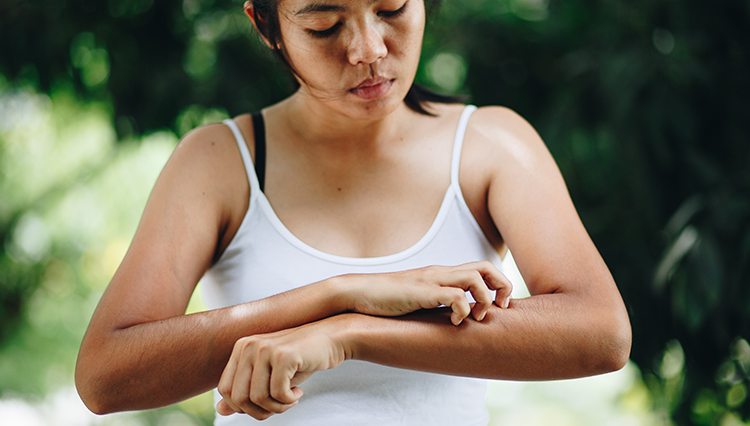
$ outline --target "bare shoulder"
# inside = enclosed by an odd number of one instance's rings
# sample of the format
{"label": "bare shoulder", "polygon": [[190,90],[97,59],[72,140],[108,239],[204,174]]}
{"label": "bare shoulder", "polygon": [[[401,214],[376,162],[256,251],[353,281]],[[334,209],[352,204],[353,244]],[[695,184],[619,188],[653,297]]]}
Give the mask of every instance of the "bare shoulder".
{"label": "bare shoulder", "polygon": [[235,139],[230,129],[225,124],[217,123],[198,127],[184,136],[179,143],[167,164],[162,174],[162,179],[174,179],[171,186],[194,192],[200,191],[200,196],[215,196],[228,195],[227,192],[234,192],[247,186],[247,180],[245,175],[243,162]]}
{"label": "bare shoulder", "polygon": [[198,127],[183,137],[165,166],[152,193],[144,217],[149,224],[155,219],[154,226],[165,220],[181,224],[184,229],[191,229],[194,235],[204,232],[204,244],[212,240],[215,246],[218,237],[219,250],[225,246],[224,236],[241,222],[249,197],[249,186],[237,143],[230,129],[224,124],[218,123]]}
{"label": "bare shoulder", "polygon": [[[199,127],[186,134],[180,141],[172,157],[178,161],[195,164],[200,163],[210,168],[213,165],[221,165],[222,160],[229,160],[235,157],[239,158],[237,144],[231,131],[227,126],[221,123],[216,123]],[[199,172],[197,169],[192,172]]]}
{"label": "bare shoulder", "polygon": [[464,154],[476,162],[484,163],[491,173],[507,171],[517,176],[532,172],[537,173],[545,170],[557,174],[557,168],[546,146],[537,132],[530,123],[513,110],[505,107],[493,106],[479,108],[472,116],[469,122],[466,133]]}
{"label": "bare shoulder", "polygon": [[[196,201],[217,212],[220,216],[221,228],[232,230],[240,222],[247,207],[250,189],[244,164],[237,141],[229,127],[220,122],[199,127],[186,134],[178,145],[170,161],[175,163],[175,176],[180,182],[175,182],[179,189],[187,198]],[[236,121],[240,123],[243,118],[239,117]]]}
{"label": "bare shoulder", "polygon": [[492,144],[496,149],[515,151],[520,150],[537,150],[545,147],[539,135],[530,123],[513,110],[505,107],[492,106],[479,108],[472,116],[467,131],[467,137],[477,138],[480,142]]}

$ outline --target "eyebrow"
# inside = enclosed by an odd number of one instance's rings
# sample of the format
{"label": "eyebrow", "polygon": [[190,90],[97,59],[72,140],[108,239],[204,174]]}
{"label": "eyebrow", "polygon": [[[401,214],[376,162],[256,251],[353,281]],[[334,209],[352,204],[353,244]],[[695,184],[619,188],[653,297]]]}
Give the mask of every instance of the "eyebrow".
{"label": "eyebrow", "polygon": [[[335,12],[344,12],[347,10],[345,6],[328,4],[320,2],[315,2],[309,4],[301,9],[295,12],[294,16],[300,17],[298,16],[308,15],[316,13]],[[370,0],[370,4],[375,3],[380,0]]]}
{"label": "eyebrow", "polygon": [[344,6],[327,4],[323,3],[311,3],[299,10],[293,14],[298,17],[315,13],[334,12],[343,12],[347,10]]}

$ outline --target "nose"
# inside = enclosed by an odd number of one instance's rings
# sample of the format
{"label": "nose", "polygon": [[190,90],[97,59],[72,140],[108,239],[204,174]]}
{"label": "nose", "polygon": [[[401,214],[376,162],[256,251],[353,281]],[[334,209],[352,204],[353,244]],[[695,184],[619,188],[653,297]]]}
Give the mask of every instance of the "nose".
{"label": "nose", "polygon": [[353,65],[357,65],[361,63],[368,64],[373,63],[387,55],[388,51],[383,35],[375,22],[367,22],[360,26],[353,36],[347,52],[349,61]]}

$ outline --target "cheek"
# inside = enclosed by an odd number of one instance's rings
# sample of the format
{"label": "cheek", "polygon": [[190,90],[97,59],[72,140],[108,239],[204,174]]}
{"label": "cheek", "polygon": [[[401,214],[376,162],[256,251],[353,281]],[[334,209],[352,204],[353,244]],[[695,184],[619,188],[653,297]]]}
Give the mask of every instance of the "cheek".
{"label": "cheek", "polygon": [[418,62],[421,54],[423,34],[421,30],[415,29],[408,33],[400,33],[403,35],[397,40],[399,40],[394,47],[394,53],[410,62]]}
{"label": "cheek", "polygon": [[395,39],[399,40],[397,49],[400,53],[407,54],[416,54],[418,59],[419,53],[421,52],[425,23],[425,18],[424,13],[421,11],[410,16],[411,19],[404,19],[400,25],[396,28],[396,32],[400,35]]}
{"label": "cheek", "polygon": [[343,76],[346,71],[347,64],[343,61],[333,57],[330,49],[320,49],[320,51],[314,49],[288,48],[288,53],[291,64],[298,74],[304,81],[303,85],[306,85],[319,91],[339,90],[343,80]]}
{"label": "cheek", "polygon": [[306,42],[305,40],[299,40],[294,37],[285,38],[284,44],[290,64],[306,81],[311,82],[316,81],[320,82],[330,78],[336,78],[331,75],[336,72],[332,69],[338,61],[333,56],[332,49],[323,49],[313,43]]}

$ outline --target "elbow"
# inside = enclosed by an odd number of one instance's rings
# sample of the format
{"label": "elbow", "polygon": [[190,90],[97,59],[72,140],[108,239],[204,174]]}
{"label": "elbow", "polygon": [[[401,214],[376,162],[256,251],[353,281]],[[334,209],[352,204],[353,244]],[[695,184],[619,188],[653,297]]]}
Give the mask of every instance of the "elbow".
{"label": "elbow", "polygon": [[603,326],[596,331],[596,337],[592,348],[591,359],[596,360],[588,366],[593,370],[592,374],[603,374],[619,370],[625,367],[629,359],[632,342],[632,334],[630,324],[626,314],[613,319],[605,326]]}
{"label": "elbow", "polygon": [[83,380],[79,379],[79,375],[76,373],[75,385],[79,396],[86,407],[93,413],[99,415],[108,414],[112,411],[106,409],[105,405],[103,403],[97,396],[95,391],[92,391],[91,387]]}
{"label": "elbow", "polygon": [[87,360],[82,350],[79,354],[75,370],[75,377],[74,377],[76,389],[85,406],[93,413],[99,415],[109,414],[120,410],[106,397],[109,393],[102,384],[109,382],[101,371],[98,363]]}
{"label": "elbow", "polygon": [[75,385],[78,393],[85,406],[93,413],[98,415],[109,414],[115,411],[109,407],[106,401],[100,396],[104,393],[96,389],[95,381],[90,375],[82,371],[84,369],[80,364],[76,366],[75,379]]}
{"label": "elbow", "polygon": [[103,402],[92,396],[88,397],[82,392],[80,387],[77,387],[80,396],[85,406],[93,413],[97,415],[101,415],[110,414],[116,411],[115,410],[111,410],[101,403]]}
{"label": "elbow", "polygon": [[620,338],[615,360],[615,370],[619,370],[625,367],[625,366],[629,360],[632,344],[632,334],[629,322],[626,327],[623,328],[621,337]]}
{"label": "elbow", "polygon": [[625,367],[629,359],[631,347],[631,336],[630,329],[628,326],[627,331],[622,331],[616,336],[611,337],[606,348],[603,352],[605,352],[602,364],[603,372],[611,372],[619,370]]}

